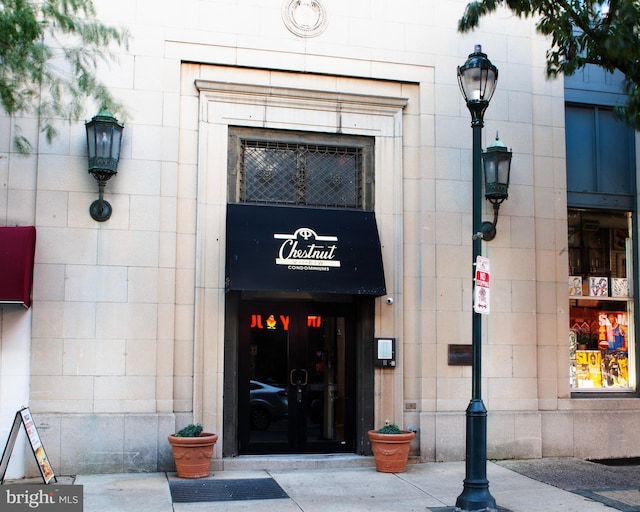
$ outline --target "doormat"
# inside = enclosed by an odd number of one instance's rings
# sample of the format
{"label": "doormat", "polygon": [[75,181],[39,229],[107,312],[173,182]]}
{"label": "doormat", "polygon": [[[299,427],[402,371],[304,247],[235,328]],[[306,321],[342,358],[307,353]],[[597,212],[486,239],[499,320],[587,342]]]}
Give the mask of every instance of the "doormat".
{"label": "doormat", "polygon": [[204,479],[184,481],[180,480],[169,481],[169,485],[173,503],[184,503],[250,500],[282,499],[289,497],[273,478],[257,478],[255,479]]}

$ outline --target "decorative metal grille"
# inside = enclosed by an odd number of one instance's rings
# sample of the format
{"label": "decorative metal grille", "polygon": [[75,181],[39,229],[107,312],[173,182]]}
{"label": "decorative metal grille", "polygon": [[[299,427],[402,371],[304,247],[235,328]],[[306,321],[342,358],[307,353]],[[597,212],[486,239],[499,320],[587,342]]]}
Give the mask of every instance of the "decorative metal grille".
{"label": "decorative metal grille", "polygon": [[297,205],[320,207],[363,208],[363,148],[258,140],[241,140],[239,160],[239,202]]}

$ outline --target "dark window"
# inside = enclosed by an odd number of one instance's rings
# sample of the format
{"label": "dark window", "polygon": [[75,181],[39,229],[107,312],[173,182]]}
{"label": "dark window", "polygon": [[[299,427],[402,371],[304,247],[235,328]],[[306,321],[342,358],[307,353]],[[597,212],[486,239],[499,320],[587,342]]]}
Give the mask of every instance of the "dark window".
{"label": "dark window", "polygon": [[260,204],[271,204],[360,209],[373,210],[372,178],[373,138],[323,135],[269,130],[260,130],[233,128],[230,132],[230,185],[229,202]]}
{"label": "dark window", "polygon": [[566,105],[566,114],[567,189],[569,206],[584,207],[610,208],[632,210],[635,192],[634,165],[634,131],[621,121],[615,118],[612,109],[598,106]]}

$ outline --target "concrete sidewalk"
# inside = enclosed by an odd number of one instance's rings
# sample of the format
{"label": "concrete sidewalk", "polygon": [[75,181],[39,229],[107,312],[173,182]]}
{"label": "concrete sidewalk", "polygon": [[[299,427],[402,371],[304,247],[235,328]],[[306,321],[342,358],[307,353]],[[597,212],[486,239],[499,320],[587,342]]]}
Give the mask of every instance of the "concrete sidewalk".
{"label": "concrete sidewalk", "polygon": [[[330,469],[285,469],[268,471],[214,471],[209,478],[213,480],[232,479],[274,479],[288,497],[277,499],[222,501],[191,503],[173,503],[169,483],[174,480],[184,481],[171,473],[90,475],[78,475],[73,483],[84,486],[84,512],[183,512],[200,511],[303,512],[403,511],[452,511],[457,497],[462,491],[465,468],[463,462],[427,463],[409,465],[405,474],[382,474],[369,467]],[[488,463],[487,472],[491,492],[499,508],[515,512],[590,512],[615,510],[601,502],[530,478],[495,463]],[[623,507],[615,509],[628,511],[640,509]]]}

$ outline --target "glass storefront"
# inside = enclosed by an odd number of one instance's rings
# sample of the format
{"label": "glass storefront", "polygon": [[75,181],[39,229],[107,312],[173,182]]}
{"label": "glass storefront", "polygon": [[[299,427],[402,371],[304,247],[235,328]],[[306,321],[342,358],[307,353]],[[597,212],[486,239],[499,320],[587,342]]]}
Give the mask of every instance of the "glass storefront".
{"label": "glass storefront", "polygon": [[631,213],[594,210],[570,209],[568,213],[570,326],[569,335],[569,345],[571,361],[570,380],[572,391],[635,391],[635,352],[634,321],[632,281],[630,271],[632,267]]}

